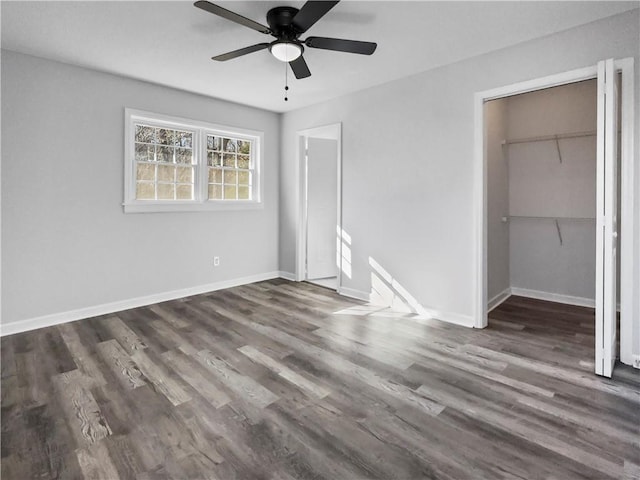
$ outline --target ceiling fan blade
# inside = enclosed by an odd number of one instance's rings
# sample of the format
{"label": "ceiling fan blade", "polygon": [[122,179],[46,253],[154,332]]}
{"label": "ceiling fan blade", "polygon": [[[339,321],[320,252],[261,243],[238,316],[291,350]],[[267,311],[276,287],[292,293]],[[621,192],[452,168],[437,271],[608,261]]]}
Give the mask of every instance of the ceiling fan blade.
{"label": "ceiling fan blade", "polygon": [[271,34],[271,30],[267,27],[259,23],[224,8],[204,0],[199,0],[194,3],[195,6],[208,12],[219,16],[226,19],[250,28],[259,32],[267,34]]}
{"label": "ceiling fan blade", "polygon": [[315,1],[311,0],[306,2],[298,12],[293,19],[292,22],[297,31],[301,33],[305,32],[321,18],[332,8],[339,2],[339,0],[331,1]]}
{"label": "ceiling fan blade", "polygon": [[229,60],[251,53],[262,50],[269,47],[270,43],[261,43],[247,47],[230,52],[213,57],[212,56],[212,60],[221,61],[225,61]]}
{"label": "ceiling fan blade", "polygon": [[290,62],[289,63],[294,74],[297,79],[302,79],[311,76],[311,73],[302,55],[296,59]]}
{"label": "ceiling fan blade", "polygon": [[308,37],[305,41],[305,45],[309,47],[343,52],[367,55],[373,54],[377,47],[377,43],[341,39],[321,37]]}

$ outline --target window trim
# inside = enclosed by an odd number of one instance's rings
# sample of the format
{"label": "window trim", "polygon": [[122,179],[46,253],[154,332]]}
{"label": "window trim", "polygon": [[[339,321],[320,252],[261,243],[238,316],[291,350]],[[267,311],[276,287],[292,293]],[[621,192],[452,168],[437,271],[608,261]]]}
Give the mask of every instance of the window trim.
{"label": "window trim", "polygon": [[[259,209],[263,208],[262,196],[263,188],[262,161],[263,156],[264,132],[216,124],[207,122],[128,108],[125,108],[124,137],[124,200],[123,205],[125,213],[160,212],[179,212],[239,210]],[[136,193],[135,123],[145,123],[190,131],[194,132],[192,147],[195,159],[194,170],[194,200],[136,200]],[[206,135],[213,134],[246,140],[253,142],[251,156],[254,167],[254,178],[251,186],[252,200],[208,200],[208,166],[206,162]]]}

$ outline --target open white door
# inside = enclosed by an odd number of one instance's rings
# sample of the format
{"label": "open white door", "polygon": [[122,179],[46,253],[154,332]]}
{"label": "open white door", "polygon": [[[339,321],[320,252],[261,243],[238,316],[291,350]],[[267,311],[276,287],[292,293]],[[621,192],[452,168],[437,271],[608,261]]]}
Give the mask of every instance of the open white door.
{"label": "open white door", "polygon": [[597,179],[596,246],[596,351],[595,374],[611,377],[616,356],[617,329],[616,304],[617,297],[616,272],[617,244],[617,125],[618,113],[616,72],[613,59],[598,62],[597,143]]}
{"label": "open white door", "polygon": [[337,200],[337,141],[332,139],[309,138],[307,145],[307,280],[328,278],[337,276],[336,252]]}

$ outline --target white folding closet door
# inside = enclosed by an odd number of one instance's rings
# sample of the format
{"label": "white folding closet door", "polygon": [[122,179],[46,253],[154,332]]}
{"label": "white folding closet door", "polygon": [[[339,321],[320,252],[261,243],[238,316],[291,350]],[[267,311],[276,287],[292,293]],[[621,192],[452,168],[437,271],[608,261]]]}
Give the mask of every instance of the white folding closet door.
{"label": "white folding closet door", "polygon": [[306,279],[310,280],[333,277],[337,276],[336,252],[337,224],[337,141],[329,139],[309,138],[307,145],[307,271]]}
{"label": "white folding closet door", "polygon": [[617,245],[617,136],[618,126],[616,70],[613,59],[598,62],[598,103],[597,152],[596,275],[596,351],[595,374],[611,377],[616,356],[617,326],[616,307],[617,296],[616,271]]}

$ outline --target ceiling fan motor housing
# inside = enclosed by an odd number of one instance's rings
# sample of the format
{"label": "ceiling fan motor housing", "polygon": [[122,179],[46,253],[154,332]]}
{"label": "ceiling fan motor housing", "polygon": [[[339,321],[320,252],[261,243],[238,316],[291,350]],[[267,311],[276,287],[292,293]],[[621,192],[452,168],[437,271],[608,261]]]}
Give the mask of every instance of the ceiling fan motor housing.
{"label": "ceiling fan motor housing", "polygon": [[267,16],[267,21],[272,32],[272,35],[276,36],[279,40],[294,41],[299,37],[302,32],[296,30],[293,20],[299,10],[293,7],[283,6],[274,8],[268,11]]}

